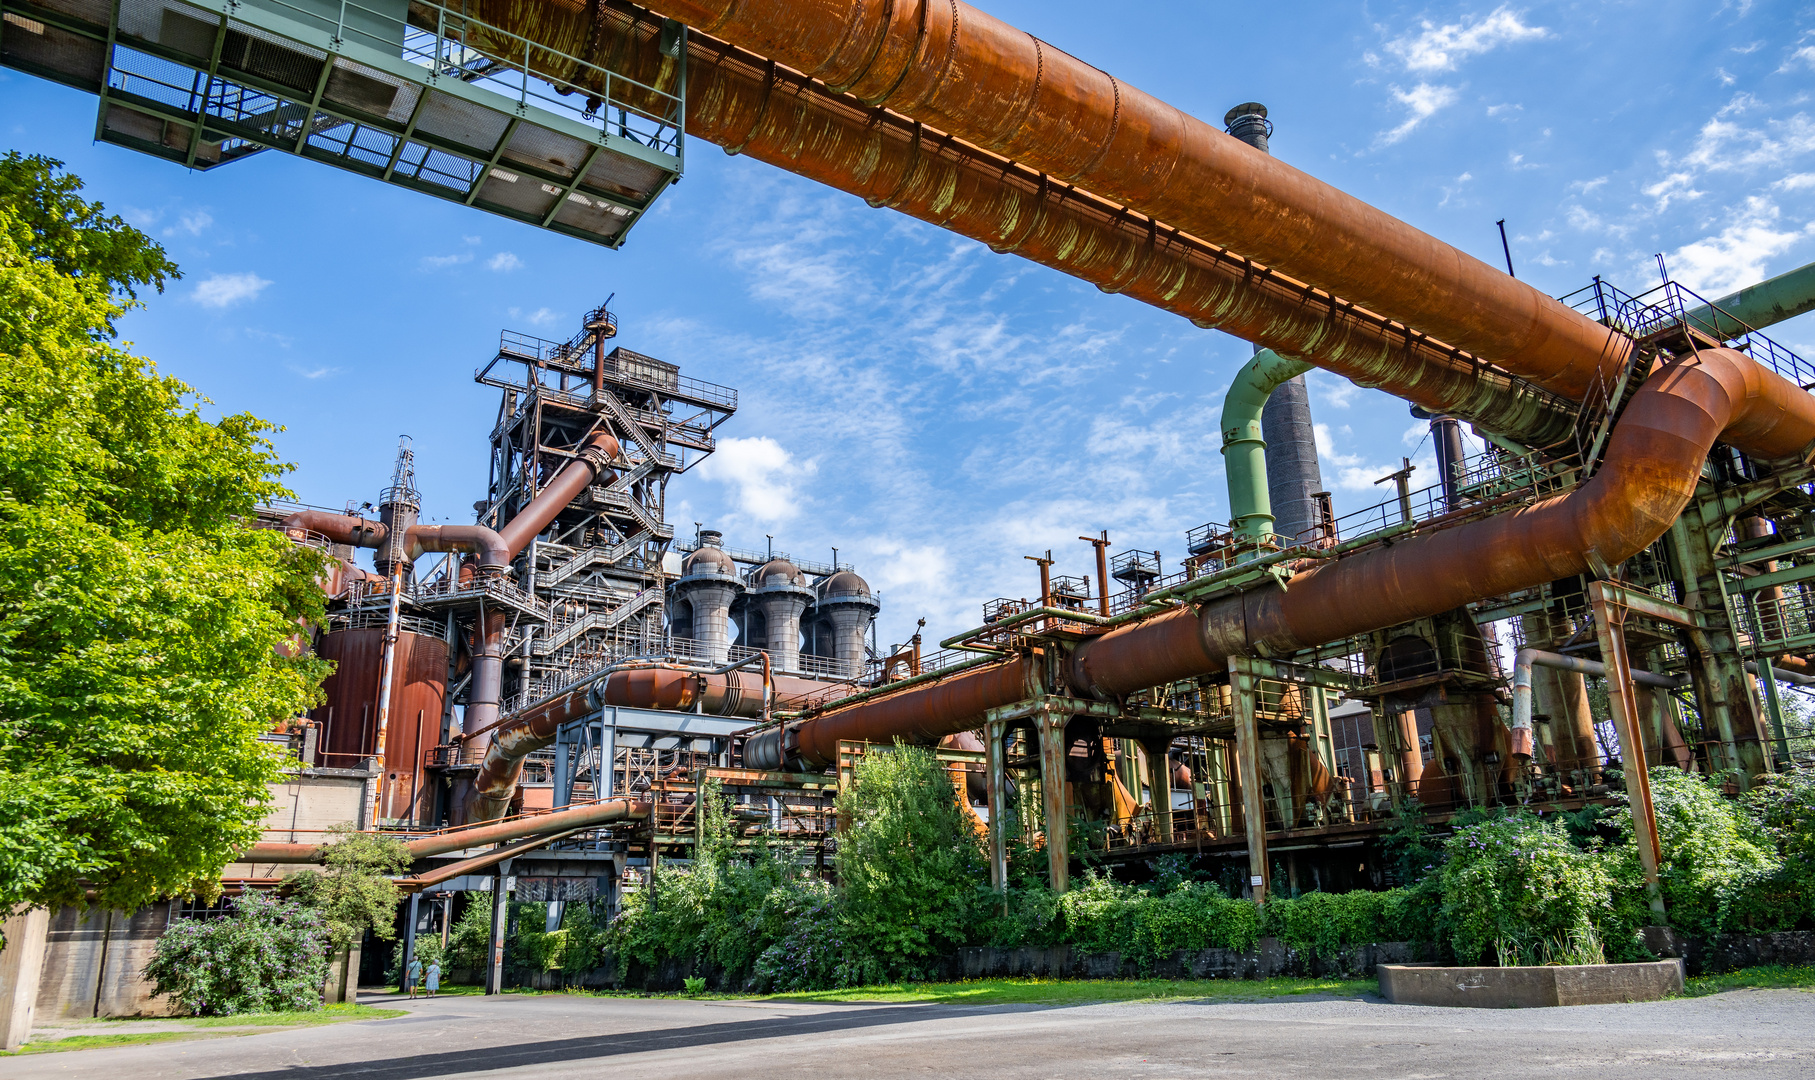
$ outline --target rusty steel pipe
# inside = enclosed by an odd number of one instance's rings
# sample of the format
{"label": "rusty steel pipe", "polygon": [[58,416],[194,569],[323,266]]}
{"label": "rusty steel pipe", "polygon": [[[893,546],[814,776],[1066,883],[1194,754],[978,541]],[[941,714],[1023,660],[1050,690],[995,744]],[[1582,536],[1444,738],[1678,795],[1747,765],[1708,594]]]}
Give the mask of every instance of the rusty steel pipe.
{"label": "rusty steel pipe", "polygon": [[412,560],[424,553],[437,552],[459,552],[479,555],[478,567],[482,571],[501,573],[507,570],[514,553],[498,532],[481,525],[418,525],[411,526],[406,536],[408,557]]}
{"label": "rusty steel pipe", "polygon": [[[674,666],[640,665],[624,670],[617,670],[526,706],[495,729],[480,768],[473,780],[469,819],[484,820],[501,815],[508,806],[528,754],[553,744],[558,728],[607,706],[684,711],[696,709],[711,715],[759,718],[764,712],[763,674],[749,671],[707,672]],[[772,675],[773,703],[781,707],[796,708],[836,683]]]}
{"label": "rusty steel pipe", "polygon": [[565,464],[531,501],[497,532],[512,559],[599,476],[609,475],[609,462],[621,452],[617,439],[604,432],[595,432],[582,444],[577,457]]}
{"label": "rusty steel pipe", "polygon": [[[1521,510],[1426,533],[1320,564],[1292,578],[1285,589],[1256,591],[1172,611],[1106,633],[1078,647],[1067,672],[1071,690],[1101,700],[1223,669],[1230,655],[1277,655],[1454,609],[1462,604],[1589,571],[1596,561],[1613,567],[1641,551],[1669,529],[1695,490],[1704,460],[1718,437],[1761,461],[1799,456],[1815,444],[1815,398],[1735,350],[1716,349],[1674,362],[1640,387],[1616,425],[1600,469],[1582,488]],[[1030,695],[1027,662],[1018,658],[809,718],[750,740],[776,740],[776,752],[810,765],[831,762],[839,739],[928,741],[975,726],[983,712]]]}
{"label": "rusty steel pipe", "polygon": [[[626,799],[615,799],[535,816],[447,831],[403,841],[412,858],[422,858],[515,839],[585,828],[611,821],[647,815],[647,803]],[[328,844],[270,842],[256,844],[239,855],[236,861],[250,863],[318,863],[323,861]]]}
{"label": "rusty steel pipe", "polygon": [[[785,68],[701,34],[689,34],[687,133],[987,244],[1119,293],[1309,362],[1366,387],[1378,387],[1435,412],[1467,419],[1488,431],[1534,446],[1554,445],[1572,434],[1571,406],[1476,357],[1165,224],[888,111],[835,92]],[[596,26],[581,0],[545,0],[533,5],[476,0],[465,9],[473,16],[571,55],[591,55],[614,70],[652,86],[672,88],[679,64],[660,52],[660,20],[617,0],[600,4]],[[530,65],[581,90],[598,90],[552,53],[531,53]],[[636,105],[635,88],[619,82],[612,93]],[[472,44],[503,48],[474,32]]]}
{"label": "rusty steel pipe", "polygon": [[793,68],[874,106],[883,106],[1217,243],[1445,340],[1575,401],[1597,382],[1612,386],[1625,362],[1629,340],[1500,270],[1197,119],[959,0],[647,0],[653,10]]}
{"label": "rusty steel pipe", "polygon": [[353,515],[327,511],[309,510],[293,514],[283,519],[282,528],[286,533],[316,533],[335,543],[364,548],[380,548],[389,534],[385,524]]}

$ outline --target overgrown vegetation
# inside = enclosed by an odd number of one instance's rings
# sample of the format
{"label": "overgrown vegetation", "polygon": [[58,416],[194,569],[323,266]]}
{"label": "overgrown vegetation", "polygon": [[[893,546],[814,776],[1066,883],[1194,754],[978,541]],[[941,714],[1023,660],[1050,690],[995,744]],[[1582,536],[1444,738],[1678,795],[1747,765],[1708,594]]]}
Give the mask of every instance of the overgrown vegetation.
{"label": "overgrown vegetation", "polygon": [[12,153],[0,159],[0,598],[0,913],[22,906],[89,902],[124,911],[177,892],[216,890],[220,868],[256,838],[280,760],[257,736],[314,705],[327,663],[280,647],[322,611],[318,555],[271,531],[247,527],[257,504],[288,493],[277,481],[287,470],[267,440],[273,425],[243,413],[207,420],[204,399],[116,341],[115,326],[141,289],[160,289],[179,272],[153,240],[80,196],[81,184],[55,161]]}
{"label": "overgrown vegetation", "polygon": [[191,1015],[208,1016],[311,1011],[321,1009],[331,931],[319,912],[297,903],[248,891],[232,900],[228,914],[217,918],[179,920],[161,937],[143,974],[154,982],[153,994],[170,998]]}
{"label": "overgrown vegetation", "polygon": [[[1181,950],[1251,950],[1262,937],[1327,960],[1366,943],[1408,941],[1464,963],[1588,963],[1646,959],[1638,931],[1653,920],[1623,813],[1598,808],[1542,815],[1517,807],[1459,814],[1443,840],[1413,811],[1387,839],[1388,870],[1411,883],[1389,890],[1276,896],[1260,907],[1236,896],[1240,880],[1213,879],[1180,855],[1150,861],[1151,880],[1136,885],[1087,869],[1061,897],[1045,887],[1045,852],[1011,844],[1007,892],[988,889],[981,839],[957,806],[946,770],[925,750],[901,747],[866,756],[840,810],[851,824],[834,862],[840,885],[820,880],[806,854],[763,832],[740,837],[722,794],[707,787],[702,842],[692,866],[662,868],[654,884],[625,892],[620,918],[600,928],[592,911],[572,904],[560,931],[542,931],[543,905],[520,905],[508,955],[512,968],[580,974],[614,956],[623,976],[669,964],[669,979],[722,975],[725,987],[808,995],[917,982],[935,975],[935,961],[962,946],[1071,947],[1083,953],[1117,953],[1144,975]],[[1662,840],[1670,857],[1662,875],[1674,926],[1693,936],[1815,926],[1815,769],[1772,777],[1742,801],[1725,797],[1711,780],[1664,768],[1652,774]],[[489,907],[475,904],[452,931],[456,967],[478,964],[489,929]]]}
{"label": "overgrown vegetation", "polygon": [[406,872],[413,861],[408,849],[400,840],[340,826],[332,830],[332,840],[326,845],[322,869],[307,868],[285,878],[290,896],[297,902],[320,913],[331,934],[331,948],[341,950],[360,940],[368,929],[384,941],[395,937],[394,921],[401,895],[389,876]]}

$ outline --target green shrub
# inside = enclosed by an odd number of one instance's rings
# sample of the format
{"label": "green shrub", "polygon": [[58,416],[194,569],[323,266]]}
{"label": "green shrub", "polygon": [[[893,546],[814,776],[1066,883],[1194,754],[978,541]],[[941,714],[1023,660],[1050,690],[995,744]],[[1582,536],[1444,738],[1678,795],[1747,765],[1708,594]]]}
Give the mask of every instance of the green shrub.
{"label": "green shrub", "polygon": [[467,969],[482,968],[486,965],[490,942],[492,897],[490,893],[476,893],[451,929],[447,949],[447,958],[451,967]]}
{"label": "green shrub", "polygon": [[1251,949],[1259,937],[1259,912],[1252,902],[1227,898],[1216,886],[1188,881],[1163,894],[1091,874],[1058,900],[1063,942],[1086,952],[1118,952],[1147,970],[1155,960],[1181,950],[1216,948]]}
{"label": "green shrub", "polygon": [[897,744],[892,750],[867,752],[857,763],[854,784],[839,796],[839,817],[849,824],[839,839],[835,865],[843,896],[849,938],[873,955],[885,970],[911,976],[928,960],[965,941],[978,883],[986,875],[982,843],[959,805],[947,770],[928,749]]}
{"label": "green shrub", "polygon": [[1328,957],[1348,948],[1371,943],[1425,939],[1429,934],[1428,923],[1421,922],[1421,909],[1411,890],[1399,889],[1382,892],[1354,891],[1343,893],[1310,892],[1294,898],[1272,898],[1262,907],[1260,934],[1275,937],[1289,947]]}
{"label": "green shrub", "polygon": [[292,902],[249,892],[233,900],[229,915],[209,920],[179,919],[160,939],[143,975],[154,983],[153,995],[170,997],[191,1015],[204,1016],[315,1010],[321,1007],[331,933],[319,913]]}
{"label": "green shrub", "polygon": [[1440,928],[1462,964],[1476,964],[1490,949],[1529,950],[1539,943],[1570,939],[1612,915],[1616,875],[1606,855],[1576,848],[1561,820],[1541,818],[1523,810],[1457,830],[1447,842],[1437,884],[1441,895]]}
{"label": "green shrub", "polygon": [[1661,850],[1660,881],[1671,925],[1697,938],[1710,938],[1742,928],[1746,896],[1762,888],[1781,871],[1783,864],[1770,834],[1742,803],[1724,795],[1714,780],[1661,766],[1649,772]]}
{"label": "green shrub", "polygon": [[335,838],[326,846],[322,869],[304,869],[284,879],[290,895],[296,902],[320,912],[332,935],[332,948],[343,949],[362,939],[368,929],[383,941],[394,938],[396,914],[401,895],[389,876],[406,871],[413,861],[405,844],[394,838],[353,830],[349,824],[334,828]]}

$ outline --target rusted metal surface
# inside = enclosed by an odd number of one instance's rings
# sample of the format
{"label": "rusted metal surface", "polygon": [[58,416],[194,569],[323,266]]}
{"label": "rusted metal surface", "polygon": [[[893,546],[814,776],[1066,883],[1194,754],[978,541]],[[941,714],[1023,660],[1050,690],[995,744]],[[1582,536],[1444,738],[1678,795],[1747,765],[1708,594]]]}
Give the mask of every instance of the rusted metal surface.
{"label": "rusted metal surface", "polygon": [[[687,133],[974,239],[1169,311],[1311,362],[1362,385],[1386,389],[1435,412],[1467,419],[1491,431],[1534,445],[1556,443],[1572,431],[1568,412],[1556,399],[1455,348],[1178,229],[901,116],[828,89],[799,74],[701,34],[689,34]],[[564,52],[593,56],[614,69],[658,88],[672,88],[679,63],[660,52],[660,20],[626,4],[601,3],[596,25],[587,2],[553,0],[525,6],[504,0],[476,0],[473,15]],[[549,56],[556,79],[572,77]]]}
{"label": "rusted metal surface", "polygon": [[1815,398],[1736,351],[1719,348],[1678,361],[1647,380],[1617,423],[1600,470],[1582,488],[1528,508],[1419,535],[1322,564],[1291,578],[1285,589],[1254,592],[1209,603],[1196,618],[1181,610],[1104,635],[1078,649],[1070,677],[1076,690],[1104,697],[1219,669],[1222,658],[1251,648],[1272,656],[1460,607],[1465,603],[1592,571],[1596,562],[1612,567],[1641,551],[1669,529],[1695,490],[1704,461],[1717,436],[1759,460],[1796,456],[1815,439]]}
{"label": "rusted metal surface", "polygon": [[[425,776],[427,756],[440,741],[440,726],[446,690],[447,644],[439,638],[402,631],[395,646],[395,667],[383,758],[386,766],[379,780],[378,816],[381,820],[428,821],[434,809],[434,787]],[[327,767],[358,768],[377,753],[377,709],[384,630],[375,628],[336,631],[321,636],[317,653],[338,665],[323,685],[326,701],[310,714],[322,729],[316,763]]]}
{"label": "rusted metal surface", "polygon": [[421,554],[431,552],[465,552],[479,555],[479,568],[500,573],[508,567],[513,554],[504,539],[492,529],[478,525],[417,525],[411,527],[407,535],[409,557],[413,559]]}
{"label": "rusted metal surface", "polygon": [[[1680,360],[1649,378],[1618,421],[1600,469],[1590,481],[1571,493],[1519,510],[1365,549],[1293,576],[1286,588],[1251,592],[1163,614],[1087,641],[1074,654],[1068,677],[1074,691],[1103,699],[1223,669],[1228,658],[1254,652],[1272,656],[1449,611],[1466,603],[1590,571],[1596,561],[1612,567],[1643,550],[1669,528],[1693,493],[1707,454],[1718,436],[1759,460],[1789,457],[1815,441],[1815,399],[1739,352],[1720,348]],[[835,759],[838,739],[930,741],[974,726],[985,711],[1031,696],[1029,662],[1019,657],[801,721],[754,737],[779,759],[823,764]]]}
{"label": "rusted metal surface", "polygon": [[600,475],[608,475],[608,463],[620,453],[617,440],[607,433],[597,432],[590,436],[580,449],[576,458],[564,465],[534,499],[497,531],[509,556],[514,557],[563,510]]}
{"label": "rusted metal surface", "polygon": [[388,532],[384,524],[348,514],[309,510],[290,515],[283,522],[283,530],[297,540],[302,540],[310,533],[318,534],[335,543],[375,549],[384,543]]}
{"label": "rusted metal surface", "polygon": [[896,739],[930,744],[948,735],[976,727],[984,712],[1031,697],[1032,662],[1019,656],[999,664],[976,668],[904,691],[761,732],[750,739],[745,748],[746,759],[774,763],[755,766],[773,768],[792,762],[818,767],[837,761],[838,741],[889,743]]}
{"label": "rusted metal surface", "polygon": [[1631,342],[1503,272],[961,1],[905,3],[888,0],[650,0],[651,9],[784,64],[873,105],[883,106],[1092,191],[1403,321],[1578,401],[1597,378],[1612,384]]}
{"label": "rusted metal surface", "polygon": [[[548,813],[463,828],[451,829],[405,840],[404,844],[413,858],[422,858],[532,836],[543,836],[591,827],[617,820],[638,819],[648,816],[648,802],[639,800],[613,799]],[[238,861],[257,864],[274,863],[314,863],[322,861],[327,845],[300,843],[269,842],[256,844],[239,855]]]}

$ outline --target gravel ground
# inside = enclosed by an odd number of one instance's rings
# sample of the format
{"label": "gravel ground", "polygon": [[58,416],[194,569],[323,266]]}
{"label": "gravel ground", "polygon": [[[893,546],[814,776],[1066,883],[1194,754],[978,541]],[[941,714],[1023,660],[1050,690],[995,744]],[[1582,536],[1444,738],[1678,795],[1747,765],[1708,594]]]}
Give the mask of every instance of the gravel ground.
{"label": "gravel ground", "polygon": [[81,1076],[112,1079],[241,1077],[256,1080],[421,1080],[461,1077],[594,1079],[612,1069],[660,1070],[656,1075],[689,1078],[987,1077],[991,1078],[1255,1076],[1313,1073],[1392,1077],[1525,1077],[1662,1078],[1744,1070],[1748,1078],[1815,1077],[1815,993],[1795,990],[1749,990],[1669,1002],[1500,1011],[1394,1006],[1371,999],[1289,999],[1250,1003],[1107,1004],[1069,1007],[706,1002],[551,996],[464,997],[412,1002],[362,995],[365,1004],[409,1009],[407,1017],[219,1039],[50,1054],[0,1061],[0,1075],[12,1080]]}

